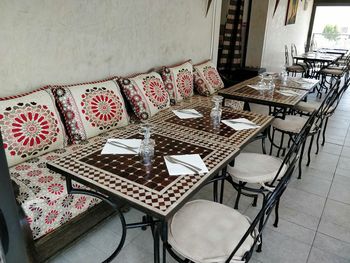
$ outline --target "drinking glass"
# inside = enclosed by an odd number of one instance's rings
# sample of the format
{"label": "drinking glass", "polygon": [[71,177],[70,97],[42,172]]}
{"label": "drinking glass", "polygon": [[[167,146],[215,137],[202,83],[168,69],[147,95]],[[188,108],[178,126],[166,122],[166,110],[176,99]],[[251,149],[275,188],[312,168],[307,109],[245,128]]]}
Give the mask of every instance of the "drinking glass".
{"label": "drinking glass", "polygon": [[283,66],[280,74],[280,78],[282,82],[283,85],[286,85],[287,84],[288,76],[288,72],[287,72],[285,67]]}
{"label": "drinking glass", "polygon": [[222,106],[223,97],[221,96],[213,96],[212,100],[213,104],[213,107],[210,114],[211,119],[213,127],[216,128],[220,127],[221,117],[222,113],[221,104]]}
{"label": "drinking glass", "polygon": [[154,156],[155,141],[152,138],[151,140],[152,127],[153,126],[148,123],[143,123],[145,124],[142,124],[140,133],[144,136],[144,137],[141,143],[139,156],[140,155],[142,160],[145,165],[150,165]]}

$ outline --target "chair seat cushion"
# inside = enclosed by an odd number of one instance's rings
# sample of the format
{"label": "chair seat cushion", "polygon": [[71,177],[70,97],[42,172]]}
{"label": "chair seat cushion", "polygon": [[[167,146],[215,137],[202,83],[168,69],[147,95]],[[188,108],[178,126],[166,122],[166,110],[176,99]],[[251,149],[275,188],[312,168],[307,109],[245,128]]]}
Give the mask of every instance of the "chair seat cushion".
{"label": "chair seat cushion", "polygon": [[341,76],[343,74],[343,70],[339,69],[327,68],[323,69],[319,72],[322,74],[336,76]]}
{"label": "chair seat cushion", "polygon": [[295,65],[288,66],[286,69],[287,71],[294,72],[300,72],[300,73],[305,71],[305,69],[300,65],[295,64]]}
{"label": "chair seat cushion", "polygon": [[304,112],[311,113],[319,108],[321,104],[320,102],[308,102],[300,101],[295,107],[296,110]]}
{"label": "chair seat cushion", "polygon": [[277,129],[287,132],[294,133],[299,133],[306,122],[307,120],[308,119],[303,117],[297,116],[291,116],[289,115],[284,118],[286,119],[275,118],[273,122],[272,121],[272,126]]}
{"label": "chair seat cushion", "polygon": [[[307,102],[301,101],[296,105],[295,109],[299,111],[311,113],[316,110],[321,106],[321,102]],[[330,106],[327,111],[328,114],[333,112],[335,108],[333,107],[335,106]]]}
{"label": "chair seat cushion", "polygon": [[[227,206],[207,200],[195,200],[184,205],[173,217],[169,222],[168,238],[169,242],[173,249],[183,256],[197,263],[224,263],[250,226],[248,219],[243,215],[237,211]],[[238,261],[251,248],[254,242],[253,237],[249,236],[239,249],[234,258]]]}
{"label": "chair seat cushion", "polygon": [[[282,160],[276,157],[268,155],[255,153],[242,153],[236,157],[234,166],[228,166],[227,172],[236,180],[245,182],[250,183],[264,183],[272,181],[276,175],[279,169],[282,164]],[[279,179],[285,173],[287,166],[285,165],[282,169],[279,175]]]}

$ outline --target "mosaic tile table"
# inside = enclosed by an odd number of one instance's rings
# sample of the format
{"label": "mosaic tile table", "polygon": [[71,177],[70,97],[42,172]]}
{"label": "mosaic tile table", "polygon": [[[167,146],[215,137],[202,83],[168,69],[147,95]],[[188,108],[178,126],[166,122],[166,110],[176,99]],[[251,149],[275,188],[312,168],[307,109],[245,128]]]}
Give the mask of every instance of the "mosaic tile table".
{"label": "mosaic tile table", "polygon": [[[291,85],[287,86],[281,85],[277,83],[275,90],[272,94],[267,92],[262,92],[248,86],[248,85],[257,84],[258,78],[256,77],[240,83],[226,89],[221,90],[218,94],[222,96],[227,99],[231,99],[243,101],[249,103],[254,103],[283,108],[291,108],[295,106],[299,102],[307,95],[312,87],[306,89],[302,89],[299,87],[294,87],[297,85]],[[290,90],[298,94],[294,96],[286,96],[280,93],[278,93],[283,90]]]}

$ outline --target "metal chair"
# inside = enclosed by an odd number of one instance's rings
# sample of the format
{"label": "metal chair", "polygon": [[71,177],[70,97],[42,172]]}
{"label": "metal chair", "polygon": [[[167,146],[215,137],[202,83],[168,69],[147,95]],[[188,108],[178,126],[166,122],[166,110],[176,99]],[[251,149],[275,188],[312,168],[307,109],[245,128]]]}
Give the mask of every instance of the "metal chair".
{"label": "metal chair", "polygon": [[[284,136],[287,135],[289,136],[288,144],[295,139],[293,138],[298,135],[300,131],[303,127],[311,118],[307,116],[302,117],[302,116],[289,115],[284,119],[276,118],[271,125],[272,129],[272,134],[270,138],[271,143],[270,154],[272,154],[273,147],[278,148],[277,157],[282,150],[282,157],[286,151],[287,147],[284,147]],[[312,148],[314,138],[317,134],[317,151],[318,153],[319,144],[318,144],[321,131],[324,121],[325,117],[331,110],[339,95],[339,92],[337,88],[338,85],[334,85],[336,86],[330,90],[322,102],[316,110],[310,111],[310,115],[315,117],[312,124],[312,127],[307,135],[311,137],[309,146],[308,151],[308,156],[307,167],[310,163],[310,155]],[[277,131],[281,133],[281,138],[280,145],[276,145],[274,142],[275,132]],[[301,177],[301,168],[299,165],[299,172],[298,179],[302,178]],[[305,147],[305,142],[302,148],[302,154]],[[299,163],[301,165],[301,159]]]}
{"label": "metal chair", "polygon": [[171,256],[178,262],[212,263],[223,262],[221,263],[244,262],[249,262],[256,246],[258,246],[258,251],[261,251],[262,241],[262,234],[268,220],[273,209],[277,207],[281,197],[289,182],[295,166],[296,158],[293,158],[283,177],[281,178],[272,191],[267,193],[265,201],[258,215],[251,221],[239,212],[227,206],[207,200],[197,200],[189,202],[174,215],[169,221],[168,240],[162,243]]}
{"label": "metal chair", "polygon": [[293,76],[296,76],[297,74],[301,74],[302,78],[304,76],[307,71],[307,69],[306,64],[298,63],[298,61],[293,57],[298,54],[297,53],[296,47],[293,43],[291,46],[291,53],[292,61],[292,65],[289,65],[289,56],[288,47],[289,46],[285,45],[285,59],[286,71]]}
{"label": "metal chair", "polygon": [[[228,175],[227,180],[237,191],[237,195],[234,208],[238,209],[239,200],[242,194],[246,196],[254,198],[253,206],[256,206],[259,193],[263,196],[263,205],[266,198],[266,193],[273,191],[275,185],[278,180],[283,177],[291,163],[293,163],[295,158],[298,158],[300,152],[302,157],[302,146],[305,145],[305,141],[314,121],[316,115],[312,114],[306,122],[300,131],[293,140],[293,144],[289,149],[283,160],[279,158],[264,154],[246,153],[242,153],[237,157],[233,166],[228,166],[227,171]],[[278,210],[277,212],[275,226],[277,226],[278,218]],[[299,159],[299,167],[300,165],[301,159]]]}

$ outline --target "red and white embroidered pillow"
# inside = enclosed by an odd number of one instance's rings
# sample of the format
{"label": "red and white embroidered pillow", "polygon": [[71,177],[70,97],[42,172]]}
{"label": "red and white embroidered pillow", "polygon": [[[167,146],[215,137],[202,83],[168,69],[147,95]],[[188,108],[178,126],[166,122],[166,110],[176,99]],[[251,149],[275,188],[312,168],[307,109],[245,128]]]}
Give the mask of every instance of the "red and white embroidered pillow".
{"label": "red and white embroidered pillow", "polygon": [[56,87],[53,90],[56,100],[63,117],[70,139],[72,143],[78,143],[81,141],[97,135],[107,130],[125,126],[129,124],[129,117],[126,111],[124,99],[121,94],[118,84],[112,80],[108,80],[99,82],[66,86]]}
{"label": "red and white embroidered pillow", "polygon": [[161,110],[169,107],[170,103],[169,95],[165,89],[164,84],[160,75],[155,72],[144,74],[140,74],[130,78],[124,78],[118,79],[121,85],[124,93],[131,105],[135,114],[136,114],[138,118],[142,120],[146,120],[153,116]]}
{"label": "red and white embroidered pillow", "polygon": [[196,89],[198,93],[205,96],[209,96],[221,89],[224,88],[224,84],[217,70],[214,65],[211,61],[206,61],[206,62],[192,66],[194,67],[194,81]]}
{"label": "red and white embroidered pillow", "polygon": [[187,61],[179,65],[170,67],[163,67],[162,72],[162,78],[164,82],[166,90],[168,91],[172,104],[174,104],[192,96],[193,96],[193,67],[190,61]]}
{"label": "red and white embroidered pillow", "polygon": [[56,107],[54,98],[50,89],[47,89],[16,97],[12,99],[0,100],[0,127],[2,134],[4,146],[9,167],[14,165],[56,149],[65,147],[67,140],[63,125]]}

